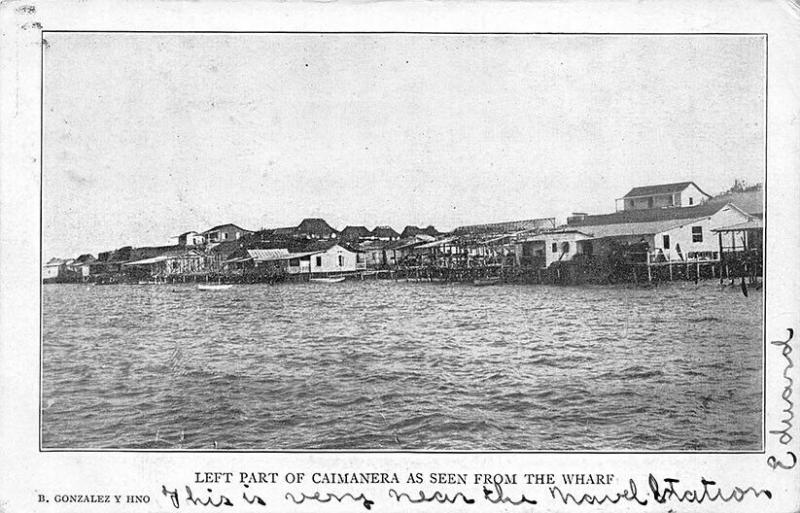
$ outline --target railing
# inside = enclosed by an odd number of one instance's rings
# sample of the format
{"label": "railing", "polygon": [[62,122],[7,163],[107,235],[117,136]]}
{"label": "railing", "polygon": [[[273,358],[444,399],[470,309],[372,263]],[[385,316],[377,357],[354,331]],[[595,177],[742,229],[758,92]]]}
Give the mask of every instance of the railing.
{"label": "railing", "polygon": [[703,262],[710,262],[719,261],[719,251],[691,251],[680,254],[674,251],[657,249],[647,253],[647,263],[672,263]]}

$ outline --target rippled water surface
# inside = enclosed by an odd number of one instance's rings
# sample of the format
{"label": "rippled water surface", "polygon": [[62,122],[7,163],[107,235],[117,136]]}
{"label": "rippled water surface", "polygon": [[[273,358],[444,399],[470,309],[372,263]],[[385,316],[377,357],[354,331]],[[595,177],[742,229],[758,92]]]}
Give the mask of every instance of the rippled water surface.
{"label": "rippled water surface", "polygon": [[52,285],[44,286],[42,436],[44,448],[241,449],[516,450],[759,450],[762,430],[762,292],[753,290],[745,298],[738,288],[721,290],[716,283],[676,284],[652,289],[505,285],[489,287],[374,281],[366,282],[237,286],[225,292],[202,292],[191,286],[112,286]]}

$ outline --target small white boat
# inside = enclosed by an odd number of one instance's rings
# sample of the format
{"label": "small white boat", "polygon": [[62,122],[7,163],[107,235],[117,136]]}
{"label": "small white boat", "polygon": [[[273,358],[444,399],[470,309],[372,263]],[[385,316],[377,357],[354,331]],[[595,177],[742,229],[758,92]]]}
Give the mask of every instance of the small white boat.
{"label": "small white boat", "polygon": [[311,277],[310,282],[324,283],[339,283],[345,281],[345,277],[341,277],[319,278],[312,278]]}
{"label": "small white boat", "polygon": [[198,290],[205,291],[222,291],[231,289],[234,286],[230,284],[213,284],[209,285],[198,285]]}

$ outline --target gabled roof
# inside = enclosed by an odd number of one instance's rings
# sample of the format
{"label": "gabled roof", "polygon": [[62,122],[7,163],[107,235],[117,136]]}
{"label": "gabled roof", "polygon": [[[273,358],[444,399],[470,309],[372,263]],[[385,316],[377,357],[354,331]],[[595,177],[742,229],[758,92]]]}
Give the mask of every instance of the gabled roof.
{"label": "gabled roof", "polygon": [[407,225],[399,236],[404,239],[406,238],[415,236],[419,234],[423,234],[435,237],[441,234],[434,226],[430,225],[424,228],[412,225]]}
{"label": "gabled roof", "polygon": [[719,195],[708,200],[709,203],[732,203],[748,214],[760,216],[764,214],[764,195],[762,190],[754,190],[756,191],[739,192],[735,192]]}
{"label": "gabled roof", "polygon": [[284,248],[280,248],[276,249],[253,249],[247,250],[248,255],[255,261],[271,261],[284,259],[290,255],[288,249]]}
{"label": "gabled roof", "polygon": [[371,231],[371,236],[379,238],[399,238],[401,235],[389,226],[383,226],[377,226]]}
{"label": "gabled roof", "polygon": [[623,198],[639,197],[680,192],[686,189],[688,186],[693,185],[702,193],[707,196],[711,196],[702,191],[693,181],[684,181],[686,182],[681,182],[635,187],[628,192]]}
{"label": "gabled roof", "polygon": [[364,226],[346,226],[340,233],[340,238],[346,239],[349,238],[354,238],[367,237],[370,235],[370,231]]}
{"label": "gabled roof", "polygon": [[323,219],[319,218],[305,218],[301,222],[297,227],[298,231],[306,233],[339,233],[334,229]]}
{"label": "gabled roof", "polygon": [[429,236],[435,237],[442,234],[443,233],[438,230],[432,225],[428,225],[428,226],[422,229],[422,233]]}
{"label": "gabled roof", "polygon": [[422,232],[422,230],[419,226],[407,225],[401,233],[401,238],[412,237]]}
{"label": "gabled roof", "polygon": [[705,203],[691,207],[677,207],[658,209],[630,210],[617,212],[613,214],[585,216],[585,218],[568,223],[567,227],[579,229],[585,233],[590,233],[597,237],[628,235],[642,235],[660,233],[693,221],[710,217],[727,208],[733,209],[741,213],[745,217],[749,216],[735,205],[727,203]]}
{"label": "gabled roof", "polygon": [[707,217],[716,213],[724,208],[728,203],[719,203],[707,202],[699,205],[686,207],[675,207],[619,211],[611,214],[595,215],[589,215],[568,223],[569,227],[603,225],[627,223],[641,223]]}
{"label": "gabled roof", "polygon": [[58,257],[53,257],[44,264],[46,266],[58,266],[63,265],[66,261],[65,259],[57,258]]}
{"label": "gabled roof", "polygon": [[[252,232],[239,226],[232,223],[226,223],[228,224],[223,224],[215,226],[201,233],[202,234],[204,235],[214,231],[220,230],[220,229],[228,227],[233,227],[238,229],[244,232]],[[192,232],[188,232],[186,233],[190,233]]]}

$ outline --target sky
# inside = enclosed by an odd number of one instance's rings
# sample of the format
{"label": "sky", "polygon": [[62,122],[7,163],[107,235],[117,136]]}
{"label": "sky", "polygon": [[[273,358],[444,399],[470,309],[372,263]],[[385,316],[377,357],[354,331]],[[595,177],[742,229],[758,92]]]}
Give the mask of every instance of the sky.
{"label": "sky", "polygon": [[615,201],[634,186],[691,180],[711,195],[729,188],[738,177],[754,184],[764,178],[765,42],[762,36],[660,36],[341,34],[192,34],[48,33],[44,59],[43,152],[43,256],[69,257],[122,247],[172,244],[179,233],[231,222],[248,229],[297,225],[304,217],[322,217],[338,230],[348,225],[390,225],[399,231],[408,224],[450,229],[460,225],[546,217],[562,220],[571,212],[607,213],[615,211]]}

